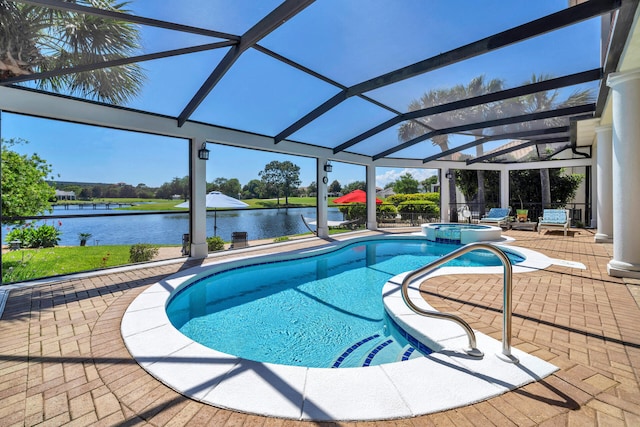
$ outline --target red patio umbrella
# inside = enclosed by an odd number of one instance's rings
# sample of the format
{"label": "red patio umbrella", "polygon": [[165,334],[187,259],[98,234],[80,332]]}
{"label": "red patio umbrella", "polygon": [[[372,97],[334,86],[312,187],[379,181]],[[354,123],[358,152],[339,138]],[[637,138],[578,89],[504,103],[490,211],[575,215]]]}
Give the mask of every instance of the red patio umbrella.
{"label": "red patio umbrella", "polygon": [[[366,192],[359,189],[357,189],[347,194],[333,200],[333,203],[339,204],[352,203],[366,203]],[[380,204],[384,202],[376,197],[376,204]]]}

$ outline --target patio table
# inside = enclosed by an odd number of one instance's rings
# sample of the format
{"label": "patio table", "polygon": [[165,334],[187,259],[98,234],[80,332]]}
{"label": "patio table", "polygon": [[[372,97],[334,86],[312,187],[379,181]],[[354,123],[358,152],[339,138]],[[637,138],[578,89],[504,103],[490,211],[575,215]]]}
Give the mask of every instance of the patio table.
{"label": "patio table", "polygon": [[537,230],[538,222],[530,222],[532,221],[519,222],[515,221],[510,223],[511,227],[511,229],[518,230],[524,230],[535,231]]}

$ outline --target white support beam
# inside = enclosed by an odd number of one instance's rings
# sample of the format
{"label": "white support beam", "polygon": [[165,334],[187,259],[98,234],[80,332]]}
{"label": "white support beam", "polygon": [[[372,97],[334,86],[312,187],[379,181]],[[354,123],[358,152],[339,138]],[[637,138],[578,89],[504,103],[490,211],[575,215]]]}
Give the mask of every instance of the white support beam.
{"label": "white support beam", "polygon": [[500,196],[501,208],[508,208],[510,199],[509,182],[509,175],[510,171],[506,168],[505,168],[500,171]]}
{"label": "white support beam", "polygon": [[449,187],[451,184],[451,179],[446,178],[446,175],[449,169],[439,169],[440,195],[440,222],[446,223],[449,222],[449,206],[450,202],[449,193]]}
{"label": "white support beam", "polygon": [[190,234],[191,242],[191,247],[190,256],[193,258],[206,258],[208,254],[208,248],[206,240],[206,171],[207,160],[198,159],[198,151],[206,141],[202,139],[194,138],[190,140],[190,162],[191,174],[190,178],[191,192],[189,205],[191,230]]}
{"label": "white support beam", "polygon": [[327,208],[328,200],[328,187],[329,181],[328,174],[325,170],[325,166],[328,162],[328,158],[318,158],[316,163],[317,201],[317,216],[316,223],[317,236],[323,238],[327,238],[329,234],[328,231],[328,206]]}
{"label": "white support beam", "polygon": [[597,135],[596,158],[596,173],[597,193],[596,204],[597,232],[594,238],[597,243],[608,243],[613,241],[613,206],[612,161],[612,125],[605,126],[600,126],[595,129]]}
{"label": "white support beam", "polygon": [[376,170],[375,166],[371,165],[367,165],[366,170],[366,192],[367,196],[366,205],[367,217],[366,222],[367,220],[366,228],[370,230],[377,230],[376,209]]}

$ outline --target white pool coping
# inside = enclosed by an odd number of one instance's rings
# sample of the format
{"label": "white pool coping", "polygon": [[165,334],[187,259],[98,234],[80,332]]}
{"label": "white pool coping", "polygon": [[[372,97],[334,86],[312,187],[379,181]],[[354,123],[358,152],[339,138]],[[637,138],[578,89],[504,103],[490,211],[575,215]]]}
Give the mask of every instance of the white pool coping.
{"label": "white pool coping", "polygon": [[[460,350],[467,345],[466,336],[460,327],[442,320],[424,318],[413,313],[403,302],[399,290],[403,274],[392,278],[383,289],[384,304],[391,316],[408,330],[431,330],[430,337],[438,348],[438,352],[408,361],[360,368],[310,368],[254,362],[208,348],[189,339],[171,325],[165,307],[171,293],[188,280],[211,271],[212,265],[190,268],[153,285],[136,298],[124,313],[121,330],[126,347],[139,364],[154,377],[176,391],[195,400],[218,407],[253,414],[299,420],[328,421],[362,421],[395,419],[417,416],[462,406],[485,400],[550,375],[559,368],[513,347],[512,352],[519,360],[518,364],[507,363],[498,358],[503,344],[477,331],[478,348],[485,353],[483,359],[472,359]],[[536,252],[514,247],[515,251],[525,254],[528,258],[523,264],[514,267],[514,273],[545,268],[556,261]],[[484,274],[501,272],[503,267],[473,268],[444,268],[437,269],[437,274]],[[412,300],[428,306],[420,296]],[[412,292],[417,292],[417,282],[411,285]]]}

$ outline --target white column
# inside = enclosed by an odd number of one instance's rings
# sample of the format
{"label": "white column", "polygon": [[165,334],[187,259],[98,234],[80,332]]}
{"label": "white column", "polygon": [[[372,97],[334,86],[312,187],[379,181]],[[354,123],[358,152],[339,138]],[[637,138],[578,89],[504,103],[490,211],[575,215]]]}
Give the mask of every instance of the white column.
{"label": "white column", "polygon": [[593,229],[597,229],[597,208],[598,192],[597,187],[598,183],[597,178],[597,169],[596,165],[597,161],[597,155],[594,157],[592,157],[592,162],[591,169],[592,173],[590,174],[591,178],[591,193],[590,197],[591,203],[591,220],[589,226]]}
{"label": "white column", "polygon": [[[509,170],[505,167],[500,170],[500,192],[501,208],[508,208],[510,199],[509,196]],[[510,214],[515,215],[515,210]]]}
{"label": "white column", "polygon": [[638,223],[636,218],[640,210],[640,68],[627,72],[610,74],[607,80],[607,84],[612,90],[613,133],[612,144],[612,184],[613,228],[613,259],[608,263],[607,270],[610,275],[616,277],[625,277],[640,278],[640,240],[637,229]]}
{"label": "white column", "polygon": [[316,167],[317,171],[317,216],[316,223],[317,237],[326,238],[329,236],[327,223],[328,217],[328,190],[329,178],[327,173],[325,170],[325,166],[328,161],[326,158],[318,158]]}
{"label": "white column", "polygon": [[366,174],[367,214],[367,230],[377,230],[376,209],[376,169],[374,165],[368,164],[366,167]]}
{"label": "white column", "polygon": [[608,125],[596,127],[597,144],[596,145],[596,183],[597,187],[596,210],[596,216],[597,232],[594,239],[598,243],[603,243],[612,242],[614,234],[613,225],[613,207],[612,162],[612,126]]}
{"label": "white column", "polygon": [[190,202],[190,227],[191,249],[190,256],[194,258],[205,258],[208,254],[208,249],[206,241],[206,169],[207,160],[198,159],[198,151],[207,140],[193,138],[190,142],[191,189]]}
{"label": "white column", "polygon": [[449,223],[449,191],[450,179],[446,178],[446,174],[449,169],[439,169],[440,195],[440,222],[445,223]]}

